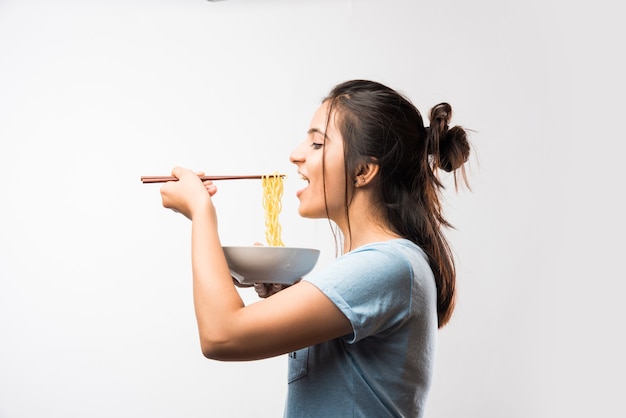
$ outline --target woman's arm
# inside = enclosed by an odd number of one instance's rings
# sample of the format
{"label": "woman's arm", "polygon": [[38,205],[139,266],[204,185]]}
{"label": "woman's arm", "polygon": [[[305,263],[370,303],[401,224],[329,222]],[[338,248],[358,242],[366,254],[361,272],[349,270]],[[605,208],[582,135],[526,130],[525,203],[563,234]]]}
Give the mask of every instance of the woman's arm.
{"label": "woman's arm", "polygon": [[162,187],[163,205],[182,213],[192,220],[192,265],[194,304],[202,351],[205,357],[222,360],[248,360],[272,357],[347,334],[352,331],[350,323],[340,310],[318,289],[308,282],[300,282],[264,300],[245,306],[233,283],[218,235],[216,214],[210,196],[196,175],[190,171],[178,168],[172,172],[180,181],[168,183]]}

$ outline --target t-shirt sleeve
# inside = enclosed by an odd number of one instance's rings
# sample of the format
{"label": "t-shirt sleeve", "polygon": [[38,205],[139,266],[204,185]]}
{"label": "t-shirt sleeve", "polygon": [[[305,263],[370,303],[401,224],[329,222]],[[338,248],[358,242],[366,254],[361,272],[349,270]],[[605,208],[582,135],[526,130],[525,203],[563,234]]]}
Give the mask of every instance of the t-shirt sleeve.
{"label": "t-shirt sleeve", "polygon": [[412,272],[409,262],[393,252],[370,246],[344,255],[330,265],[308,276],[304,279],[317,287],[342,311],[352,324],[353,334],[344,337],[347,343],[353,343],[369,336],[384,333],[405,320],[409,314],[411,300]]}

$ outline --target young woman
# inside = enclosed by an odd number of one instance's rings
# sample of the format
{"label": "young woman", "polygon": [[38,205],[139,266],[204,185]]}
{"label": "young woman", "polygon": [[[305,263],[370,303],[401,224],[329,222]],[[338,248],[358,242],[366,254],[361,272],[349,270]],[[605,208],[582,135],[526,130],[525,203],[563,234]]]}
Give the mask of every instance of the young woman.
{"label": "young woman", "polygon": [[202,183],[194,172],[178,167],[171,172],[179,181],[166,183],[161,190],[163,205],[192,219],[192,261],[194,302],[202,350],[206,357],[221,360],[253,360],[289,353],[289,380],[285,417],[421,417],[431,382],[437,330],[449,321],[454,305],[455,273],[452,255],[440,228],[449,226],[442,214],[438,195],[443,186],[436,173],[440,169],[455,173],[459,167],[465,181],[463,166],[470,153],[466,132],[458,126],[450,128],[451,108],[446,102],[435,106],[430,113],[430,127],[425,127],[421,115],[411,102],[396,91],[373,81],[355,80],[337,85],[315,113],[304,141],[289,156],[308,185],[298,192],[300,216],[329,219],[337,225],[343,238],[343,254],[327,267],[317,270],[294,285],[273,294],[271,288],[256,287],[263,299],[246,307],[235,288],[220,244],[215,210],[211,198],[217,191],[211,182]]}

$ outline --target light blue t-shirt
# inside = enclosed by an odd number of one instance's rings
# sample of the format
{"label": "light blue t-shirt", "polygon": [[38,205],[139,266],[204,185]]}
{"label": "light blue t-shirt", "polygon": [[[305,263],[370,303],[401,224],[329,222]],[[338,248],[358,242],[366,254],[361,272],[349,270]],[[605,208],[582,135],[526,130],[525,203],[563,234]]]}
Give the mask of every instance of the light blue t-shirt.
{"label": "light blue t-shirt", "polygon": [[344,314],[352,324],[353,332],[346,336],[290,353],[288,359],[288,391],[284,416],[291,418],[320,417],[326,418],[373,417],[422,417],[426,398],[431,384],[437,331],[436,288],[433,274],[423,251],[413,243],[403,238],[366,245],[342,256],[327,267],[311,274],[304,279],[319,288]]}

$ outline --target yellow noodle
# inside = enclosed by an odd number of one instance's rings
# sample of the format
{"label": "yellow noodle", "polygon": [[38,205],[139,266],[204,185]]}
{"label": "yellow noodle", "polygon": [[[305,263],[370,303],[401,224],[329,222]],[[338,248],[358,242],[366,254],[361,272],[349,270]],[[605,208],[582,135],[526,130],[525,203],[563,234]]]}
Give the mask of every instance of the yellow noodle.
{"label": "yellow noodle", "polygon": [[263,205],[265,213],[266,239],[267,245],[272,246],[284,246],[281,237],[281,226],[278,219],[279,214],[282,208],[281,200],[283,192],[283,177],[275,172],[273,175],[263,176],[262,180],[263,192]]}

